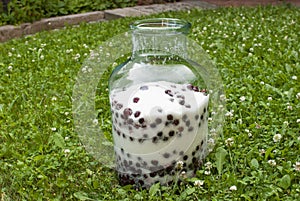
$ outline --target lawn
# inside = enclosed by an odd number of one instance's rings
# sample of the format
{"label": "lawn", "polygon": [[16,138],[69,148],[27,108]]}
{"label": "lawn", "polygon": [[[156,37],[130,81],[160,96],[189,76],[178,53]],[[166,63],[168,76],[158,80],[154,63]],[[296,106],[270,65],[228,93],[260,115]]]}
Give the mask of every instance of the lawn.
{"label": "lawn", "polygon": [[[180,185],[165,186],[155,185],[148,190],[136,190],[130,186],[120,187],[113,170],[104,167],[84,149],[73,126],[72,107],[72,94],[77,74],[90,53],[103,42],[118,34],[128,31],[129,24],[138,18],[129,18],[106,22],[87,24],[55,31],[45,32],[0,44],[0,189],[0,200],[140,200],[297,200],[300,196],[300,45],[300,9],[287,5],[276,7],[235,8],[221,8],[213,10],[195,10],[183,12],[170,12],[153,16],[158,17],[171,17],[182,18],[192,23],[192,28],[189,37],[198,42],[214,62],[222,77],[226,94],[226,109],[224,130],[211,154],[206,158],[205,163],[198,171],[195,178],[188,179]],[[99,109],[99,122],[104,131],[109,132],[111,123],[108,116],[104,116],[105,111]],[[105,86],[100,84],[98,90],[107,93]],[[108,105],[103,108],[109,110]],[[99,100],[103,97],[95,97]]]}

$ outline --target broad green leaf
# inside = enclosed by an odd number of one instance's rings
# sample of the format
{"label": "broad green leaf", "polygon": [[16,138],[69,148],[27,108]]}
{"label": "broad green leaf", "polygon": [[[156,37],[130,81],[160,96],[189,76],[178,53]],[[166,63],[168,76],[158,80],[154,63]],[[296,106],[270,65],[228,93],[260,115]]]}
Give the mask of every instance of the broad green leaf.
{"label": "broad green leaf", "polygon": [[225,161],[225,158],[228,153],[224,148],[220,147],[218,148],[217,148],[215,156],[216,156],[216,164],[219,175],[222,173],[223,165]]}
{"label": "broad green leaf", "polygon": [[160,183],[155,183],[157,184],[154,184],[150,187],[149,192],[150,196],[155,196],[158,191],[159,191],[160,187]]}
{"label": "broad green leaf", "polygon": [[81,201],[92,200],[94,199],[89,198],[85,192],[80,191],[75,193],[74,192],[74,196]]}
{"label": "broad green leaf", "polygon": [[63,137],[58,133],[54,133],[51,137],[51,141],[53,142],[55,146],[62,148],[66,147],[65,146],[65,142]]}
{"label": "broad green leaf", "polygon": [[252,168],[257,169],[259,168],[259,164],[257,160],[258,159],[252,159],[250,164]]}
{"label": "broad green leaf", "polygon": [[291,183],[291,179],[289,175],[284,175],[279,181],[278,185],[282,188],[286,190],[287,189],[290,187]]}

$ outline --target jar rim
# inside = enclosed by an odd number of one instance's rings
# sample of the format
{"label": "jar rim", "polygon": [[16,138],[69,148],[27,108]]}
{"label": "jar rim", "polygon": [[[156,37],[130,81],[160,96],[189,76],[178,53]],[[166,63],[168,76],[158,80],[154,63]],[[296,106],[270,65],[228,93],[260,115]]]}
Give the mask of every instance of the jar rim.
{"label": "jar rim", "polygon": [[147,30],[170,31],[187,32],[191,26],[192,25],[188,22],[182,19],[170,18],[149,18],[151,19],[146,19],[138,20],[131,24],[130,27],[133,30]]}

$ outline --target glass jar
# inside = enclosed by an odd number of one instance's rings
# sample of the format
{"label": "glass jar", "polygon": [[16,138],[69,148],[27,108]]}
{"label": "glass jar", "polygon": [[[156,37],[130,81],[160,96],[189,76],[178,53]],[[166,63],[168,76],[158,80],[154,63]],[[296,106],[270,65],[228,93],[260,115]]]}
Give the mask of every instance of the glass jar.
{"label": "glass jar", "polygon": [[202,74],[193,66],[193,62],[188,59],[186,41],[191,24],[181,19],[158,18],[137,21],[131,25],[133,49],[131,58],[114,69],[109,80],[109,93],[112,117],[114,148],[116,159],[116,169],[119,181],[121,185],[133,184],[139,187],[149,187],[154,183],[159,182],[163,185],[178,179],[179,175],[184,173],[187,177],[192,177],[200,167],[207,152],[208,130],[208,106],[210,96],[207,92],[207,87]]}

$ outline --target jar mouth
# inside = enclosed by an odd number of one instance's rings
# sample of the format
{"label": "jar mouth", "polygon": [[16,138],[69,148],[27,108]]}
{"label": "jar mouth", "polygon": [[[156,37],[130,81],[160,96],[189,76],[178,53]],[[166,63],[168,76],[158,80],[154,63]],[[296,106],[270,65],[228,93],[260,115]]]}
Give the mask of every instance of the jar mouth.
{"label": "jar mouth", "polygon": [[146,30],[153,31],[174,31],[178,32],[187,33],[189,30],[191,26],[191,24],[185,20],[172,18],[154,18],[150,19],[145,19],[136,21],[132,24],[130,26],[131,29],[133,30],[148,31]]}

